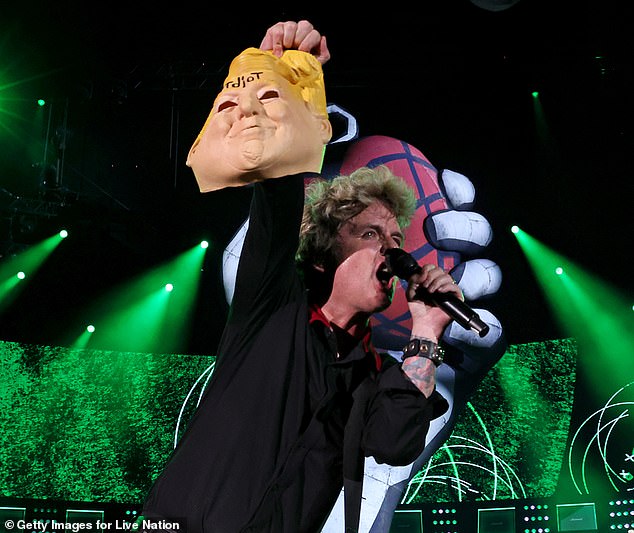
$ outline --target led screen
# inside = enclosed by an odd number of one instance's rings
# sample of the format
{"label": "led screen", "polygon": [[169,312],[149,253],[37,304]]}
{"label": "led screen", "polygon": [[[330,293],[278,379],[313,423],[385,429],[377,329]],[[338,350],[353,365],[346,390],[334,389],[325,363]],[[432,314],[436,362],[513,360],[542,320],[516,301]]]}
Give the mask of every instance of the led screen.
{"label": "led screen", "polygon": [[[140,503],[154,478],[159,474],[186,422],[190,417],[213,370],[214,358],[196,355],[158,354],[89,350],[0,342],[0,483],[4,497],[131,503]],[[617,492],[629,490],[632,480],[627,459],[632,457],[631,439],[625,441],[627,418],[615,412],[631,404],[625,395],[629,386],[610,385],[593,400],[584,392],[576,366],[577,348],[574,340],[564,339],[511,346],[481,384],[460,416],[451,436],[411,481],[402,503],[406,504],[449,501],[513,499],[549,497],[562,488],[570,494],[587,494],[598,486]]]}

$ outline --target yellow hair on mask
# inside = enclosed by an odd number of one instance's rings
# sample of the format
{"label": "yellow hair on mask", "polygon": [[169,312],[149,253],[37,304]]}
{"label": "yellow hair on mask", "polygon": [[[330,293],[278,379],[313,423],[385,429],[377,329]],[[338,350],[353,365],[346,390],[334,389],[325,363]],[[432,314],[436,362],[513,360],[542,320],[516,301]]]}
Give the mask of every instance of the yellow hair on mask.
{"label": "yellow hair on mask", "polygon": [[[289,82],[292,90],[296,92],[297,96],[310,105],[314,112],[327,118],[327,105],[323,72],[321,64],[311,53],[295,50],[286,50],[280,59],[271,52],[251,47],[246,49],[233,59],[230,65],[228,74],[223,84],[222,89],[216,99],[226,90],[243,87],[245,83],[249,83],[257,80],[260,72],[274,72]],[[199,139],[204,132],[208,122],[214,113],[215,103],[198,137]]]}
{"label": "yellow hair on mask", "polygon": [[248,48],[235,58],[230,65],[229,72],[222,87],[227,89],[227,84],[234,82],[240,77],[250,72],[267,71],[274,71],[288,81],[294,88],[299,90],[303,100],[312,105],[315,111],[324,116],[327,115],[327,109],[323,73],[321,65],[317,59],[309,53],[296,50],[286,50],[280,59],[271,52],[260,50],[256,48]]}

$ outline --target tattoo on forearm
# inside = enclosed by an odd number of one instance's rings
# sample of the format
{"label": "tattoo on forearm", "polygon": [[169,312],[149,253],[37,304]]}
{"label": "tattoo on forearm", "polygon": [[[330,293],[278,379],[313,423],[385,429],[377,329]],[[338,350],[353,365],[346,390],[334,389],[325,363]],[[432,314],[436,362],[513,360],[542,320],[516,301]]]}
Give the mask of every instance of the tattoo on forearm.
{"label": "tattoo on forearm", "polygon": [[407,376],[418,389],[427,397],[433,392],[435,385],[435,375],[436,369],[434,364],[429,359],[421,357],[410,357],[403,362],[402,369]]}

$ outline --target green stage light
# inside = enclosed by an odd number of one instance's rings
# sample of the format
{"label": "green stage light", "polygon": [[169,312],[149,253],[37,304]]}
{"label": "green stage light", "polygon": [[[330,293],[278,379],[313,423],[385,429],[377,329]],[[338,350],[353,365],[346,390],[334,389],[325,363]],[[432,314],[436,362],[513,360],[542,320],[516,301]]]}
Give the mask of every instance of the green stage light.
{"label": "green stage light", "polygon": [[[201,268],[205,252],[200,246],[196,246],[170,261],[164,263],[115,289],[111,294],[106,294],[89,309],[80,311],[81,316],[95,316],[99,318],[100,327],[90,342],[93,347],[114,350],[141,352],[178,352],[184,349],[183,344],[188,338],[187,331],[197,291]],[[172,278],[171,282],[165,283],[165,278]],[[178,291],[173,290],[178,285]]]}
{"label": "green stage light", "polygon": [[520,229],[517,225],[513,225],[511,228],[511,232],[514,234],[517,234],[520,230]]}
{"label": "green stage light", "polygon": [[42,106],[46,105],[46,101],[43,99],[38,99],[37,101],[37,105],[41,107],[44,107]]}
{"label": "green stage light", "polygon": [[84,328],[79,336],[72,341],[71,347],[75,349],[85,349],[91,340],[93,336],[95,331],[95,327],[93,325],[89,325]]}
{"label": "green stage light", "polygon": [[[609,285],[562,256],[524,232],[518,232],[517,239],[544,293],[546,300],[563,332],[577,341],[579,348],[579,363],[591,375],[601,376],[596,385],[597,394],[603,394],[606,384],[615,382],[620,383],[623,376],[634,376],[634,327],[629,298],[624,296],[620,290]],[[561,275],[553,276],[554,269],[561,269]]]}
{"label": "green stage light", "polygon": [[15,296],[15,287],[19,284],[21,279],[19,275],[15,276],[12,276],[0,283],[0,310],[8,306],[10,302]]}
{"label": "green stage light", "polygon": [[210,246],[209,245],[208,241],[204,240],[202,242],[201,240],[200,246],[202,249],[206,249]]}
{"label": "green stage light", "polygon": [[562,275],[564,271],[562,267],[558,267],[555,269],[555,273],[558,275]]}
{"label": "green stage light", "polygon": [[535,124],[535,133],[537,143],[535,147],[536,151],[535,155],[536,159],[536,163],[540,168],[549,169],[548,171],[553,172],[551,170],[560,158],[555,140],[551,131],[548,118],[543,107],[541,99],[538,92],[534,91],[532,94],[532,101]]}
{"label": "green stage light", "polygon": [[63,239],[67,238],[68,236],[68,231],[64,229],[59,232],[59,236]]}
{"label": "green stage light", "polygon": [[54,235],[9,258],[4,262],[0,264],[0,280],[10,278],[11,281],[0,284],[0,308],[8,307],[9,303],[17,296],[15,288],[24,284],[19,284],[19,280],[24,280],[27,276],[31,276],[41,267],[61,241],[58,235]]}

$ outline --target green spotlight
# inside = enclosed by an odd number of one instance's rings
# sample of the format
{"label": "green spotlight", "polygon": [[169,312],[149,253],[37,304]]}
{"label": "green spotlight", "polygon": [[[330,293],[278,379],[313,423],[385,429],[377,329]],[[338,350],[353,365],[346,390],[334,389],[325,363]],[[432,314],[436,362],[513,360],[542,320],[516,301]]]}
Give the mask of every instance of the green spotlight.
{"label": "green spotlight", "polygon": [[514,234],[517,234],[520,230],[520,229],[517,225],[513,225],[511,228],[511,232]]}
{"label": "green spotlight", "polygon": [[72,347],[75,349],[84,349],[88,344],[91,340],[95,331],[95,327],[92,325],[88,325],[79,336],[79,337],[75,339],[72,343]]}
{"label": "green spotlight", "polygon": [[63,239],[66,239],[64,238],[68,237],[68,231],[64,229],[59,232],[59,236]]}
{"label": "green spotlight", "polygon": [[81,310],[81,317],[89,316],[99,318],[99,330],[89,339],[94,348],[105,348],[112,350],[147,352],[177,353],[183,349],[183,341],[188,338],[188,330],[193,312],[201,268],[206,250],[201,249],[199,240],[191,249],[127,281],[110,293],[92,304],[90,308]]}
{"label": "green spotlight", "polygon": [[558,267],[555,269],[555,273],[558,275],[562,275],[564,271],[562,267]]}
{"label": "green spotlight", "polygon": [[43,107],[46,103],[47,102],[43,99],[38,99],[37,102],[38,106]]}
{"label": "green spotlight", "polygon": [[[632,316],[629,310],[631,302],[624,302],[621,289],[612,287],[524,232],[518,234],[518,242],[530,264],[553,312],[563,331],[575,338],[579,349],[579,363],[589,375],[601,376],[596,385],[597,393],[603,393],[612,376],[618,381],[624,376],[634,375],[634,361],[631,356],[634,343]],[[564,274],[555,283],[552,273],[562,269],[558,274],[563,274],[562,264],[566,265]],[[624,312],[627,304],[627,313]]]}
{"label": "green spotlight", "polygon": [[200,246],[201,248],[206,249],[210,246],[209,245],[208,241],[204,240],[202,242],[201,240]]}
{"label": "green spotlight", "polygon": [[531,93],[533,98],[537,98],[539,97],[539,93],[538,91],[534,91]]}
{"label": "green spotlight", "polygon": [[18,282],[25,279],[27,275],[32,276],[38,270],[61,241],[58,236],[54,235],[34,245],[4,262],[0,263],[0,280],[11,280],[9,281],[0,282],[0,309],[9,305],[10,300],[16,297],[17,293],[14,289],[21,289],[24,284]]}

